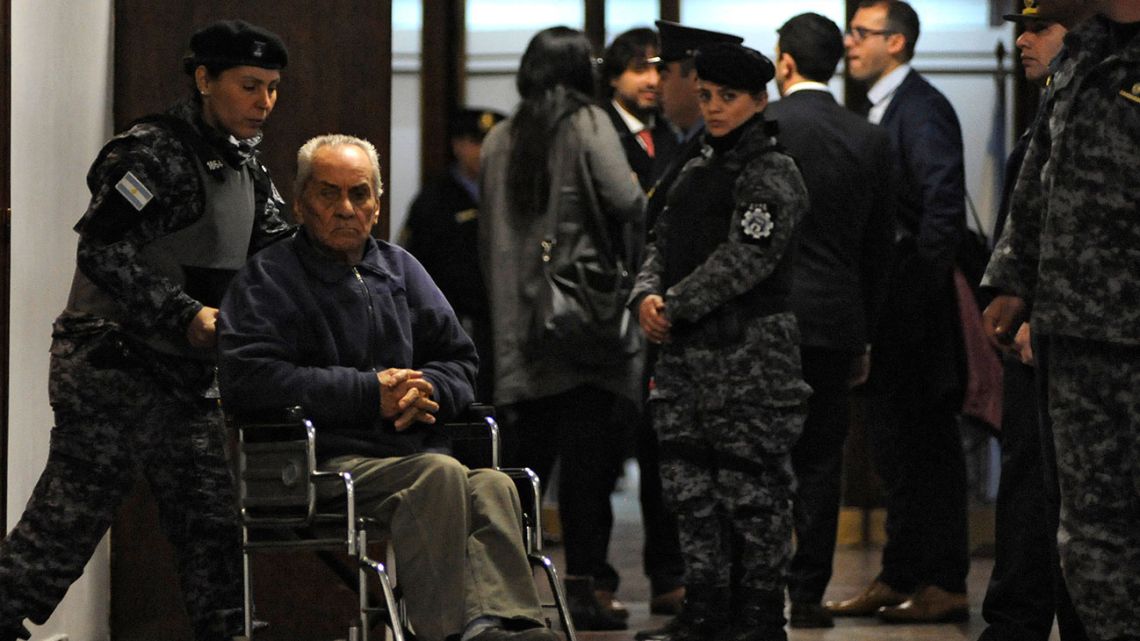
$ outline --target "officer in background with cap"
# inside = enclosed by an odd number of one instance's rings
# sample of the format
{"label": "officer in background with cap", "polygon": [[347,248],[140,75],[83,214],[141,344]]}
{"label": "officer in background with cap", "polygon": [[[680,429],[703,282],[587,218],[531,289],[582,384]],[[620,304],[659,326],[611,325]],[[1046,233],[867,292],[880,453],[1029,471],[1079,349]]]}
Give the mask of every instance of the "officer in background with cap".
{"label": "officer in background with cap", "polygon": [[668,165],[652,190],[647,208],[647,229],[652,229],[656,217],[664,206],[666,193],[686,162],[699,154],[702,147],[701,137],[704,132],[704,124],[697,96],[697,77],[693,58],[698,47],[719,42],[742,44],[743,38],[729,34],[686,26],[670,21],[656,20],[660,43],[658,70],[659,104],[660,110],[680,142],[673,152]]}
{"label": "officer in background with cap", "polygon": [[[1082,641],[1088,638],[1073,606],[1060,567],[1056,537],[1059,515],[1059,503],[1052,431],[1042,427],[1037,409],[1036,374],[1030,339],[1030,325],[1026,321],[1014,334],[1013,350],[1004,357],[1000,480],[995,507],[995,544],[994,563],[981,612],[987,624],[978,641],[1046,641],[1050,636],[1055,615],[1061,641]],[[1067,29],[1057,21],[1039,17],[1036,0],[1025,0],[1021,12],[1004,15],[1004,19],[1022,27],[1016,42],[1026,79],[1045,90],[1052,76],[1052,62],[1061,51]],[[1011,193],[1030,142],[1032,126],[1023,133],[1007,159],[1001,204],[995,224],[994,237],[1000,237],[1008,217]],[[1048,113],[1049,97],[1043,94],[1038,116]]]}
{"label": "officer in background with cap", "polygon": [[657,220],[632,297],[644,333],[660,349],[649,404],[661,444],[661,474],[667,501],[676,514],[686,569],[686,600],[682,613],[663,630],[640,637],[673,641],[786,641],[784,610],[785,571],[790,554],[792,477],[789,451],[802,430],[810,388],[802,380],[796,320],[789,306],[796,224],[808,210],[807,190],[792,158],[781,152],[762,114],[768,102],[765,84],[775,76],[772,62],[755,50],[731,42],[702,46],[695,55],[699,101],[706,128],[703,153],[686,165],[668,193],[666,206]]}
{"label": "officer in background with cap", "polygon": [[493,369],[489,304],[479,264],[477,243],[480,158],[484,136],[506,116],[498,111],[466,108],[457,112],[450,118],[448,132],[452,162],[446,171],[428,179],[411,205],[400,242],[424,266],[452,306],[465,330],[475,343],[480,360],[476,391],[477,401],[489,403],[493,396]]}
{"label": "officer in background with cap", "polygon": [[197,641],[227,640],[243,630],[240,538],[232,480],[223,450],[224,429],[215,380],[215,321],[224,288],[249,255],[293,231],[282,215],[283,202],[256,153],[264,122],[274,108],[280,76],[289,56],[277,35],[241,21],[221,21],[194,33],[183,69],[192,77],[194,93],[161,114],[145,117],[107,143],[87,174],[92,201],[75,228],[79,235],[75,274],[67,307],[54,323],[49,388],[55,419],[47,465],[18,524],[0,546],[0,641],[30,637],[22,622],[44,623],[87,563],[139,471],[143,473],[157,499],[160,522],[174,548],[185,603]]}

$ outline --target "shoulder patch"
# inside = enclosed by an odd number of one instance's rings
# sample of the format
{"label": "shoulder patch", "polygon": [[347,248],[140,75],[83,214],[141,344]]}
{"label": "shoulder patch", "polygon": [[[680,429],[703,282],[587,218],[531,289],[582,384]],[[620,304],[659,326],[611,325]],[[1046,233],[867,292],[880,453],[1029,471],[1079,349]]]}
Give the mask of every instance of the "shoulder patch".
{"label": "shoulder patch", "polygon": [[741,218],[742,233],[746,240],[758,242],[770,237],[774,227],[772,212],[772,206],[766,203],[753,203],[743,214]]}
{"label": "shoulder patch", "polygon": [[116,189],[136,210],[140,211],[153,199],[153,195],[150,191],[132,172],[128,171],[125,175],[116,185]]}

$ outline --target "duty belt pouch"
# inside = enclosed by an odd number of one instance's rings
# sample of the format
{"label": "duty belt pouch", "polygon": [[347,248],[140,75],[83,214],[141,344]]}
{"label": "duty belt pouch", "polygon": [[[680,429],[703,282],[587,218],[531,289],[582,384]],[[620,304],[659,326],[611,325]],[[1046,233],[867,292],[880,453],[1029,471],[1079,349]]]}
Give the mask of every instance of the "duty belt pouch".
{"label": "duty belt pouch", "polygon": [[125,334],[121,332],[112,330],[104,333],[93,339],[95,344],[87,351],[87,360],[92,367],[102,370],[134,370],[141,369],[145,364],[145,359],[136,352],[129,343]]}

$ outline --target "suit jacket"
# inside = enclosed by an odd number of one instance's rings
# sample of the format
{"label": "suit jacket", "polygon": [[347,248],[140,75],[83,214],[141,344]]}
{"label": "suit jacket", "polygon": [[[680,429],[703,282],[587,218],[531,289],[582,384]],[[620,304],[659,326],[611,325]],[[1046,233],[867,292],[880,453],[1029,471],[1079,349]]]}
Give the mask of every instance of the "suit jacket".
{"label": "suit jacket", "polygon": [[801,329],[801,344],[859,353],[869,341],[883,300],[893,239],[894,209],[891,139],[886,131],[838,105],[829,91],[801,90],[770,104],[765,115],[779,124],[779,141],[797,162],[805,181],[812,206],[800,225],[799,246],[791,302]]}
{"label": "suit jacket", "polygon": [[932,399],[938,399],[951,408],[960,405],[966,367],[953,277],[954,259],[966,229],[965,186],[962,136],[959,121],[948,99],[916,72],[911,71],[897,90],[880,123],[892,137],[897,163],[897,193],[896,241],[886,305],[876,333],[871,380],[872,388],[901,376],[910,376],[916,360]]}
{"label": "suit jacket", "polygon": [[[928,277],[925,286],[948,279],[958,245],[966,229],[965,186],[962,134],[956,113],[947,98],[913,69],[897,90],[880,123],[890,134],[897,154],[899,171],[897,233],[901,249],[913,252],[924,271],[916,276]],[[899,259],[906,260],[910,257],[904,253]]]}
{"label": "suit jacket", "polygon": [[646,229],[651,232],[661,211],[665,208],[668,192],[686,163],[700,154],[703,144],[703,138],[704,130],[702,125],[700,130],[696,132],[684,143],[677,143],[667,158],[660,154],[656,157],[665,162],[665,166],[660,176],[648,193],[648,200],[646,208]]}
{"label": "suit jacket", "polygon": [[603,107],[618,134],[626,157],[631,167],[636,174],[643,191],[648,192],[665,170],[678,144],[675,135],[662,119],[657,118],[655,123],[646,123],[651,133],[654,144],[655,155],[651,159],[635,134],[631,132],[613,104],[612,100],[606,100]]}

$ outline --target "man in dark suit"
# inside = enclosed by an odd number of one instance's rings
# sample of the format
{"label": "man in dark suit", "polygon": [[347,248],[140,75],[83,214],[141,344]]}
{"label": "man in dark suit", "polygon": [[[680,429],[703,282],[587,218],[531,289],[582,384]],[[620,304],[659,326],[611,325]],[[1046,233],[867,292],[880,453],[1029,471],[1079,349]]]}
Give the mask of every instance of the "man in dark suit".
{"label": "man in dark suit", "polygon": [[884,125],[893,140],[899,173],[894,255],[883,318],[874,334],[866,427],[876,465],[886,490],[887,523],[881,573],[865,591],[853,599],[827,605],[834,615],[861,616],[876,614],[887,622],[936,622],[968,619],[969,613],[965,579],[968,571],[967,492],[965,461],[956,415],[962,403],[961,335],[953,285],[954,257],[966,227],[962,138],[959,121],[948,100],[909,65],[919,33],[919,18],[908,3],[896,0],[863,0],[852,18],[845,41],[849,71],[855,80],[868,85],[868,120]]}
{"label": "man in dark suit", "polygon": [[840,27],[822,15],[807,12],[789,20],[780,28],[776,54],[776,82],[782,99],[770,105],[765,115],[778,123],[780,141],[798,163],[812,203],[808,215],[800,224],[799,248],[791,299],[801,332],[801,354],[804,378],[813,389],[803,434],[791,452],[797,484],[793,510],[797,547],[789,568],[790,624],[797,628],[833,627],[831,614],[822,606],[822,597],[831,576],[840,498],[843,449],[849,422],[849,388],[867,380],[871,336],[882,301],[893,238],[892,149],[887,132],[837,104],[827,85],[845,51]]}
{"label": "man in dark suit", "polygon": [[677,144],[676,138],[668,126],[659,122],[657,115],[659,46],[657,33],[648,28],[635,28],[618,35],[605,51],[602,62],[604,100],[602,106],[609,115],[622,143],[625,154],[643,189],[649,191],[663,171]]}

